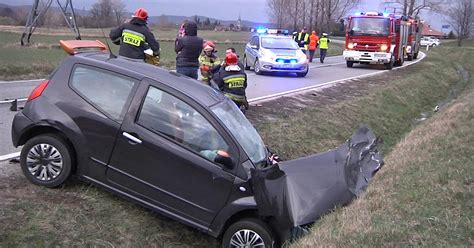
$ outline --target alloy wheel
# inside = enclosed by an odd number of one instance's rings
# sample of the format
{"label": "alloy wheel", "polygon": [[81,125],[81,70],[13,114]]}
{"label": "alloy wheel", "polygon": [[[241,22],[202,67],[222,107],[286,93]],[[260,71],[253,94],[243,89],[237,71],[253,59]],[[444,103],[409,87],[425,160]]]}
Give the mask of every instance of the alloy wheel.
{"label": "alloy wheel", "polygon": [[234,233],[230,240],[230,247],[243,247],[247,248],[256,247],[265,247],[265,245],[264,241],[260,235],[255,232],[251,230],[246,229],[242,229]]}

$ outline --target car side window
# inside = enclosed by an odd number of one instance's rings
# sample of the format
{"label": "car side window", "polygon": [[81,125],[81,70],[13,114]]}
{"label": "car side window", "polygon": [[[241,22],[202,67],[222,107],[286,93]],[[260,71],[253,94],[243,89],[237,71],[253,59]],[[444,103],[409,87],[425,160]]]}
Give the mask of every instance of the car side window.
{"label": "car side window", "polygon": [[109,71],[87,66],[76,66],[73,72],[70,85],[75,91],[102,112],[114,120],[119,122],[123,121],[126,111],[125,104],[129,102],[132,96],[132,90],[136,82],[132,79]]}
{"label": "car side window", "polygon": [[229,146],[215,128],[195,109],[186,103],[170,94],[169,94],[150,85],[142,106],[138,119],[138,124],[150,130],[158,133],[194,151],[203,157],[213,162],[218,150],[229,152]]}

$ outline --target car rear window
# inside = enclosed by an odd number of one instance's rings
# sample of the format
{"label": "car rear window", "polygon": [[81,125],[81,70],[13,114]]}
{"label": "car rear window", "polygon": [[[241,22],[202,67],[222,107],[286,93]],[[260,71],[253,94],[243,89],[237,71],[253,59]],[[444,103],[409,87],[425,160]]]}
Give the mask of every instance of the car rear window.
{"label": "car rear window", "polygon": [[105,70],[81,65],[74,68],[70,85],[73,89],[87,101],[110,118],[121,123],[125,115],[126,111],[125,104],[129,102],[132,96],[131,93],[136,82],[132,79],[122,75]]}

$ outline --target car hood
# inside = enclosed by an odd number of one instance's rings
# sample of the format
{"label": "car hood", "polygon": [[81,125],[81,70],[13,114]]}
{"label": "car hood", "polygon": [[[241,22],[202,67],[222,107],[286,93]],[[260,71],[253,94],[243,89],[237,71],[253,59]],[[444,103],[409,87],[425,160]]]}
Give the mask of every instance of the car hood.
{"label": "car hood", "polygon": [[329,211],[338,205],[344,205],[349,203],[366,189],[371,179],[383,164],[383,160],[377,149],[376,137],[370,129],[363,127],[358,130],[349,140],[337,148],[326,152],[280,163],[276,166],[269,167],[264,169],[252,169],[252,185],[260,216],[273,216],[282,227],[293,227],[313,222],[323,214]]}
{"label": "car hood", "polygon": [[296,53],[300,50],[293,50],[287,49],[289,50],[283,49],[267,49],[270,51],[274,54],[279,57],[297,57],[298,55],[298,53]]}

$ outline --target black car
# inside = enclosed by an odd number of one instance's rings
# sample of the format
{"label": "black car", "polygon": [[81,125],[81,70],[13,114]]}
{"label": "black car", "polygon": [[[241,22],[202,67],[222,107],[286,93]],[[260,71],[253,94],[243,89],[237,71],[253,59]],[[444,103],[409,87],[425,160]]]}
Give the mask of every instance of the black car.
{"label": "black car", "polygon": [[[363,127],[349,140],[338,148],[325,153],[294,160],[276,163],[269,158],[269,153],[258,133],[232,101],[217,91],[194,80],[152,65],[109,56],[102,44],[89,41],[61,41],[63,48],[74,56],[68,56],[55,71],[32,92],[23,110],[15,115],[12,130],[12,139],[15,147],[22,146],[20,161],[23,172],[32,183],[48,187],[56,187],[62,184],[72,175],[200,230],[222,240],[223,247],[233,247],[241,245],[270,247],[277,246],[290,237],[290,233],[312,222],[335,205],[348,203],[364,189],[370,179],[383,163],[377,151],[375,135],[368,129]],[[88,51],[95,46],[105,51]],[[77,52],[84,47],[86,52]]]}

